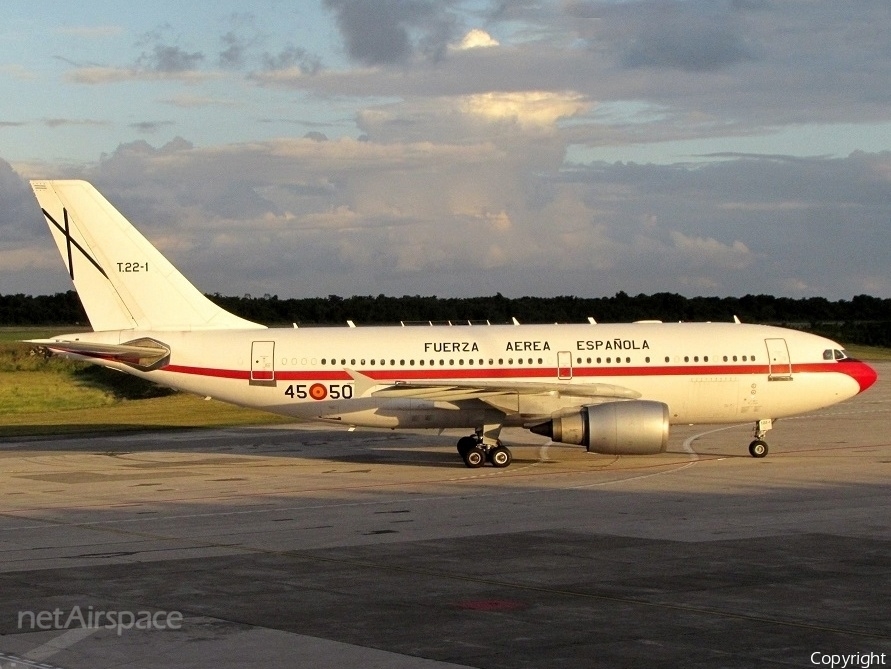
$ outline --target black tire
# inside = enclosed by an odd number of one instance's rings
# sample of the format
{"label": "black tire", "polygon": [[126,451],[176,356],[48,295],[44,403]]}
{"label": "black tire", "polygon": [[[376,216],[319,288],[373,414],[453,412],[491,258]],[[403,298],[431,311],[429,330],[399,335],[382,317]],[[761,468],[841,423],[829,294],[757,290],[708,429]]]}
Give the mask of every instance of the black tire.
{"label": "black tire", "polygon": [[465,457],[467,452],[474,447],[478,446],[478,442],[476,438],[472,436],[465,436],[460,439],[457,443],[457,449],[459,454],[463,458]]}
{"label": "black tire", "polygon": [[761,440],[757,439],[750,443],[749,447],[749,451],[752,457],[759,458],[765,457],[768,453],[768,447],[767,443]]}
{"label": "black tire", "polygon": [[509,466],[512,461],[512,452],[506,447],[502,446],[498,446],[489,452],[489,459],[494,467],[499,468],[504,468]]}
{"label": "black tire", "polygon": [[483,466],[486,461],[486,455],[484,450],[478,446],[475,446],[467,451],[463,457],[465,464],[468,468],[478,468]]}

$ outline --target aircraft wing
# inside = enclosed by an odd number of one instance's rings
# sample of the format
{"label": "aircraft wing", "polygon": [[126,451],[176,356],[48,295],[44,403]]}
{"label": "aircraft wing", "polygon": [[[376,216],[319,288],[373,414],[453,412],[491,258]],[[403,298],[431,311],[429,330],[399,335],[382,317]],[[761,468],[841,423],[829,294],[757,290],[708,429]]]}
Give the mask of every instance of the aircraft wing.
{"label": "aircraft wing", "polygon": [[597,383],[587,384],[571,384],[563,382],[520,382],[475,380],[471,381],[451,381],[440,383],[400,381],[390,384],[384,384],[353,370],[347,370],[356,382],[356,390],[359,395],[386,398],[417,399],[447,401],[456,401],[478,399],[495,405],[499,404],[497,397],[509,395],[552,395],[601,398],[606,400],[637,399],[641,397],[641,393],[626,387],[610,384]]}
{"label": "aircraft wing", "polygon": [[162,343],[150,338],[142,338],[123,344],[111,344],[91,342],[53,339],[27,340],[27,343],[32,343],[56,353],[69,353],[85,357],[124,363],[143,370],[156,369],[169,357],[170,349]]}

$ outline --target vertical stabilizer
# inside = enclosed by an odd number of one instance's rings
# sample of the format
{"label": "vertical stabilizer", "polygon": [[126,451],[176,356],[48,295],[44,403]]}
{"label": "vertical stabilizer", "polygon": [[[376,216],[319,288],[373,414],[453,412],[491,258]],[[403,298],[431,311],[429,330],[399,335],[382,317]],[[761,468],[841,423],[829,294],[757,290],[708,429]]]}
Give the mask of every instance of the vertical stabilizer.
{"label": "vertical stabilizer", "polygon": [[264,327],[231,314],[213,303],[199,291],[88,182],[74,180],[31,181],[34,192],[93,328],[97,331],[132,329],[159,330],[243,329]]}

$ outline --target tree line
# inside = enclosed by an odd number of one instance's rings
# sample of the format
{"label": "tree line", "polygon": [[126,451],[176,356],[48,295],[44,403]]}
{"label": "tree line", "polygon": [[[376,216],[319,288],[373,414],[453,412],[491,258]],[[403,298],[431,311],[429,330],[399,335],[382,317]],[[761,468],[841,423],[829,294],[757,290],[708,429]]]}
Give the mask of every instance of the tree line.
{"label": "tree line", "polygon": [[[842,342],[891,347],[891,300],[864,295],[835,301],[817,297],[797,299],[767,295],[748,295],[741,297],[686,297],[671,293],[632,296],[619,291],[614,296],[589,298],[570,296],[509,298],[501,295],[467,298],[441,298],[433,296],[338,296],[280,299],[277,295],[251,296],[207,295],[218,305],[244,318],[270,326],[291,326],[344,325],[348,319],[360,325],[429,322],[509,324],[515,318],[522,323],[585,322],[589,316],[602,323],[650,319],[666,321],[730,321],[736,315],[742,322],[779,324],[820,333]],[[42,296],[0,295],[0,326],[89,325],[75,291]]]}

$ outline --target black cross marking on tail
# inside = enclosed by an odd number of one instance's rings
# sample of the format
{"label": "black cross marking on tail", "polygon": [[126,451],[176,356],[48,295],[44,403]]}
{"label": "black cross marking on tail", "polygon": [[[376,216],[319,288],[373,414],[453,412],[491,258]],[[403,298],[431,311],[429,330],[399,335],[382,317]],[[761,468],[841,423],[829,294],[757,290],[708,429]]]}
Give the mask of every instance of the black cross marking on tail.
{"label": "black cross marking on tail", "polygon": [[107,280],[108,276],[98,263],[71,235],[67,209],[63,208],[63,215],[64,227],[57,222],[47,210],[42,208],[42,212],[48,221],[58,229],[66,237],[67,256],[69,271],[71,279],[74,280],[74,275],[72,251],[72,247],[76,248]]}

